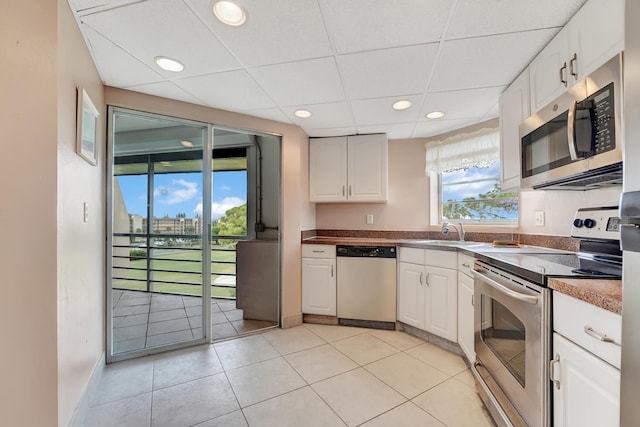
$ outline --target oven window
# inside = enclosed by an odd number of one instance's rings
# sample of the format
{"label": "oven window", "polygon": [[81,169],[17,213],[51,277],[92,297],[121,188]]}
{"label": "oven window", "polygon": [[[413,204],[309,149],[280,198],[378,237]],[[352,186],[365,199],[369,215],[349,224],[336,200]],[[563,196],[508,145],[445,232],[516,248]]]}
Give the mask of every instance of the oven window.
{"label": "oven window", "polygon": [[525,344],[526,340],[526,333],[524,325],[516,316],[503,305],[486,295],[482,295],[481,303],[482,307],[481,313],[482,319],[481,337],[485,343],[508,370],[524,388],[525,380],[526,362],[525,358],[526,352]]}

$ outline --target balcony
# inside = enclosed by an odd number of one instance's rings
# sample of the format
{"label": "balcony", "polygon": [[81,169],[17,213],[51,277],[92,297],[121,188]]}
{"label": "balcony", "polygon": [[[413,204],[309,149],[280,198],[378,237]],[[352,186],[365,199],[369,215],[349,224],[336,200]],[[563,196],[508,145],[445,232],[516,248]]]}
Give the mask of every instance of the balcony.
{"label": "balcony", "polygon": [[212,304],[211,309],[212,340],[220,340],[273,326],[277,323],[243,319],[243,310],[236,308],[236,257],[235,242],[241,238],[224,236],[212,248],[210,256],[210,268],[204,268],[201,236],[169,235],[156,235],[151,238],[140,234],[121,233],[114,234],[112,263],[113,349],[114,354],[154,347],[201,338],[203,334],[202,285],[204,274],[210,274]]}

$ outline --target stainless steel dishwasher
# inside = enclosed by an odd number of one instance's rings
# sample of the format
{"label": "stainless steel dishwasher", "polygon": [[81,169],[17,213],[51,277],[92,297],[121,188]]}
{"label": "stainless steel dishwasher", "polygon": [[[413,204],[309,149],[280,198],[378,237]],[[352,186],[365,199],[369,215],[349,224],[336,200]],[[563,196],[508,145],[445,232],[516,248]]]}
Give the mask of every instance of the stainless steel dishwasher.
{"label": "stainless steel dishwasher", "polygon": [[340,324],[389,329],[395,329],[396,313],[396,248],[388,246],[354,246],[338,245],[336,250],[337,260],[337,314]]}

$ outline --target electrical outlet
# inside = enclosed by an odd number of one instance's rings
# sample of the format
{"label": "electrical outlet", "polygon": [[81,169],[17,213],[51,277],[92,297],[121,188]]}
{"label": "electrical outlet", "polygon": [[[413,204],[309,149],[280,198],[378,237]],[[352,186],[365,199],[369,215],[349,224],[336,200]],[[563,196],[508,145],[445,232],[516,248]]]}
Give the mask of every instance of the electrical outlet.
{"label": "electrical outlet", "polygon": [[370,225],[374,223],[374,219],[373,214],[367,214],[366,217],[366,224]]}
{"label": "electrical outlet", "polygon": [[84,218],[84,222],[88,222],[89,220],[89,207],[88,202],[84,202],[83,205]]}
{"label": "electrical outlet", "polygon": [[543,227],[545,224],[545,212],[543,211],[536,211],[535,214],[535,226],[539,227]]}

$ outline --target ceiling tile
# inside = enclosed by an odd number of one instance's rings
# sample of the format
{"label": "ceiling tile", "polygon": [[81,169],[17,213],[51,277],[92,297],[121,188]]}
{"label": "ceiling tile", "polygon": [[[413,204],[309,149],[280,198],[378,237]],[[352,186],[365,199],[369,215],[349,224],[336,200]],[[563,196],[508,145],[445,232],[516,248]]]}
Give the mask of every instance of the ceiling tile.
{"label": "ceiling tile", "polygon": [[340,136],[353,135],[357,133],[355,127],[341,127],[339,128],[313,129],[309,129],[303,128],[305,132],[310,137],[325,137]]}
{"label": "ceiling tile", "polygon": [[499,97],[507,86],[499,86],[497,87],[428,93],[425,98],[419,117],[420,121],[427,121],[426,114],[433,111],[441,111],[446,113],[446,119],[450,120],[457,119],[465,119],[485,116],[490,109],[496,105]]}
{"label": "ceiling tile", "polygon": [[[320,128],[353,126],[353,120],[347,104],[344,102],[288,107],[283,109],[288,115],[292,122],[302,127],[315,129]],[[295,116],[294,112],[301,108],[306,109],[312,112],[312,116],[304,119]]]}
{"label": "ceiling tile", "polygon": [[277,108],[269,108],[265,109],[250,110],[242,111],[238,111],[244,114],[271,120],[285,123],[292,124],[292,121],[283,113],[281,109]]}
{"label": "ceiling tile", "polygon": [[248,67],[321,57],[333,54],[316,0],[242,0],[236,2],[246,10],[247,20],[245,24],[239,27],[233,27],[223,24],[214,17],[211,7],[212,0],[187,0],[187,2],[211,30],[215,32],[225,45],[232,50],[242,64]]}
{"label": "ceiling tile", "polygon": [[554,27],[562,27],[587,0],[538,0],[534,1],[474,0],[458,0],[455,9],[453,16],[445,34],[445,38],[457,38],[487,35]]}
{"label": "ceiling tile", "polygon": [[421,137],[428,137],[445,133],[450,131],[468,126],[484,120],[472,119],[462,119],[448,120],[439,119],[435,120],[416,123],[416,125],[412,137],[416,138]]}
{"label": "ceiling tile", "polygon": [[[145,64],[112,43],[90,28],[83,28],[85,35],[90,46],[90,50],[96,63],[100,64],[99,71],[104,84],[115,87],[126,87],[148,83],[163,81],[164,77]],[[124,68],[128,71],[125,73],[121,72]]]}
{"label": "ceiling tile", "polygon": [[211,107],[228,109],[232,111],[254,109],[258,109],[274,107],[274,103],[246,71],[242,70],[225,72],[175,80],[174,82],[186,91],[203,100]]}
{"label": "ceiling tile", "polygon": [[384,97],[405,94],[423,93],[433,66],[438,43],[427,44],[344,55],[338,57],[339,66],[347,93],[351,99],[362,99]]}
{"label": "ceiling tile", "polygon": [[173,82],[162,82],[129,87],[126,89],[134,91],[176,100],[203,105],[203,102],[197,98],[187,93],[172,83]]}
{"label": "ceiling tile", "polygon": [[336,102],[343,99],[344,95],[337,68],[333,57],[310,60],[253,68],[249,70],[251,74],[267,93],[271,94],[276,103],[281,106],[290,106],[331,102]]}
{"label": "ceiling tile", "polygon": [[342,53],[428,43],[439,40],[449,16],[453,2],[449,0],[371,0],[367,1],[319,0],[326,25],[337,53]]}
{"label": "ceiling tile", "polygon": [[556,28],[500,35],[448,41],[443,44],[429,88],[430,91],[439,91],[508,85],[553,36],[557,32]]}
{"label": "ceiling tile", "polygon": [[[358,100],[350,101],[357,125],[371,125],[383,123],[404,123],[414,121],[418,118],[423,95],[413,95],[398,97],[379,98],[366,100]],[[394,110],[392,107],[393,103],[401,99],[411,101],[413,105],[409,108],[404,110]]]}
{"label": "ceiling tile", "polygon": [[177,74],[160,69],[155,63],[154,58],[158,56],[165,56],[181,61],[185,66],[184,71],[180,73],[180,77],[211,73],[239,68],[239,64],[226,49],[182,1],[166,0],[153,0],[82,17],[82,21],[104,36],[168,78],[176,78]]}
{"label": "ceiling tile", "polygon": [[405,123],[401,124],[372,125],[357,126],[358,134],[384,133],[388,134],[387,135],[388,139],[402,139],[407,138],[410,136],[414,126],[414,123]]}

